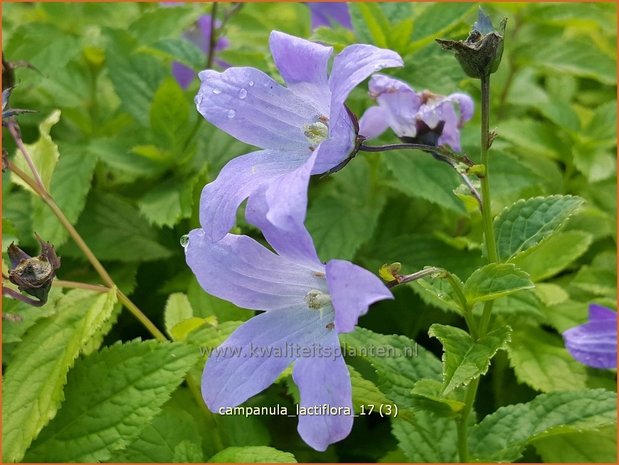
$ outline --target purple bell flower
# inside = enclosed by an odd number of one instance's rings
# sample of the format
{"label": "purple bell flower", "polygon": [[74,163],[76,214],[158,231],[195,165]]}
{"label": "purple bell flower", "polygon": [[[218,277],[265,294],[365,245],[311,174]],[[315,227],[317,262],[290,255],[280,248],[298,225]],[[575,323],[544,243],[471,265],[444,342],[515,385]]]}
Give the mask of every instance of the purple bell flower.
{"label": "purple bell flower", "polygon": [[195,100],[199,112],[211,123],[241,141],[262,149],[233,159],[223,168],[215,181],[206,185],[201,195],[200,220],[205,235],[211,240],[216,241],[224,237],[234,223],[238,207],[244,200],[260,193],[264,193],[267,205],[266,213],[270,222],[284,231],[290,220],[303,225],[309,175],[325,173],[346,160],[355,148],[357,134],[352,120],[344,104],[349,93],[361,82],[373,73],[385,67],[403,66],[402,60],[397,53],[372,46],[358,44],[349,46],[334,58],[330,75],[327,68],[333,49],[273,30],[270,36],[270,47],[276,65],[287,87],[281,85],[263,72],[251,67],[232,67],[223,72],[205,70],[199,74],[202,84]]}
{"label": "purple bell flower", "polygon": [[307,5],[311,12],[311,24],[312,30],[322,26],[328,27],[334,24],[338,24],[347,29],[352,29],[352,23],[347,3],[343,2],[308,2]]}
{"label": "purple bell flower", "polygon": [[609,369],[617,367],[617,313],[610,309],[593,303],[589,308],[589,322],[568,330],[563,333],[566,348],[573,357],[582,364],[593,367]]}
{"label": "purple bell flower", "polygon": [[[459,130],[466,121],[470,120],[473,114],[474,104],[472,98],[462,93],[454,93],[448,96],[437,95],[428,91],[416,92],[406,83],[388,76],[378,74],[371,77],[369,84],[369,94],[377,101],[378,105],[369,108],[359,121],[360,133],[368,139],[378,137],[389,127],[401,138],[408,141],[417,140],[424,131],[441,130],[438,139],[437,146],[446,144],[456,151],[461,151]],[[454,104],[458,105],[461,114],[456,114]]]}
{"label": "purple bell flower", "polygon": [[[184,34],[184,38],[195,44],[207,55],[210,49],[211,15],[203,15],[196,21],[196,28]],[[193,69],[179,62],[173,62],[172,67],[172,71],[175,78],[181,87],[185,89],[189,86],[197,74]],[[228,47],[229,43],[225,37],[219,37],[215,46],[215,51],[220,51]],[[215,56],[214,63],[225,69],[230,65],[216,57]],[[216,20],[216,27],[219,27],[220,22]]]}
{"label": "purple bell flower", "polygon": [[298,431],[304,441],[316,450],[323,451],[331,444],[345,438],[351,431],[353,419],[351,380],[339,346],[338,333],[353,331],[359,317],[367,312],[370,305],[376,301],[393,298],[391,293],[379,278],[366,270],[346,261],[332,260],[325,265],[320,262],[309,234],[302,224],[292,223],[287,231],[281,231],[266,219],[268,206],[264,190],[259,195],[251,196],[247,208],[248,220],[260,228],[276,254],[247,236],[228,234],[218,242],[212,242],[203,229],[191,230],[185,251],[187,263],[206,292],[245,308],[264,311],[239,327],[208,359],[202,376],[202,396],[212,412],[238,405],[267,388],[293,362],[293,381],[299,387],[301,408],[329,406],[332,411],[325,415],[299,415]]}

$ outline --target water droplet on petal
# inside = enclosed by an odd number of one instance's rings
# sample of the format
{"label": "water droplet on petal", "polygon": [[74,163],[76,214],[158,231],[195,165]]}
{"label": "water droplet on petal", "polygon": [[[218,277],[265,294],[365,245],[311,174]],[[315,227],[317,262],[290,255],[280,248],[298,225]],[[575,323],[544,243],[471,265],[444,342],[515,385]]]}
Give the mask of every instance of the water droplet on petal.
{"label": "water droplet on petal", "polygon": [[186,248],[188,246],[189,242],[189,235],[183,235],[180,239],[180,245],[184,248]]}
{"label": "water droplet on petal", "polygon": [[221,94],[221,90],[217,89],[213,89],[212,92],[212,93],[218,95],[216,94]]}
{"label": "water droplet on petal", "polygon": [[254,82],[253,81],[249,81],[248,84],[251,88],[252,87],[254,86]]}
{"label": "water droplet on petal", "polygon": [[241,99],[245,99],[247,96],[247,90],[243,88],[239,91],[239,98]]}
{"label": "water droplet on petal", "polygon": [[229,110],[227,114],[228,118],[232,119],[233,118],[234,118],[236,114],[235,110],[231,110],[233,109]]}

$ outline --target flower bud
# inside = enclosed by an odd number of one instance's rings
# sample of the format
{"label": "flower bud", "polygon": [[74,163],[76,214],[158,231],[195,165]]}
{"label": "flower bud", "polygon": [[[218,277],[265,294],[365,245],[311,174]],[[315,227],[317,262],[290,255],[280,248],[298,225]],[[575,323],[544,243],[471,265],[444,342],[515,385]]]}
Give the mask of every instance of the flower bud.
{"label": "flower bud", "polygon": [[9,271],[9,281],[18,286],[19,290],[37,298],[43,303],[46,302],[56,270],[60,268],[60,260],[51,244],[42,240],[37,234],[36,237],[41,246],[41,254],[35,257],[30,256],[12,243],[8,248],[7,252],[11,263],[11,267]]}
{"label": "flower bud", "polygon": [[462,68],[468,76],[475,78],[486,78],[497,70],[501,60],[504,44],[504,33],[507,19],[505,17],[501,22],[498,30],[494,28],[489,17],[479,8],[478,19],[473,26],[473,29],[465,41],[458,41],[437,39],[437,42],[442,46],[444,50],[453,51]]}

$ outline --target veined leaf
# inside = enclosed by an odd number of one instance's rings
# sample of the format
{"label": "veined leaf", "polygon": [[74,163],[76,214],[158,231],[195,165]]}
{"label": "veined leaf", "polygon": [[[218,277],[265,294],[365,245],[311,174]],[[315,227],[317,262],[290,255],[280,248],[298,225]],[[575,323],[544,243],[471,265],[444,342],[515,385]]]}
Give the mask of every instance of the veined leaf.
{"label": "veined leaf", "polygon": [[492,358],[498,350],[507,348],[511,333],[511,329],[508,325],[490,332],[482,338],[475,340],[465,331],[456,327],[437,324],[433,324],[430,328],[428,334],[439,339],[444,348],[443,363],[443,393],[448,394],[459,386],[467,384],[474,379],[486,373]]}
{"label": "veined leaf", "polygon": [[166,331],[168,335],[172,335],[173,328],[178,324],[193,317],[193,309],[186,295],[182,293],[173,293],[168,298],[164,312],[164,318]]}
{"label": "veined leaf", "polygon": [[579,197],[554,195],[547,197],[537,197],[526,200],[520,200],[504,210],[494,221],[494,225],[499,257],[503,260],[509,260],[518,253],[528,249],[537,244],[563,226],[565,222],[584,201]]}
{"label": "veined leaf", "polygon": [[392,432],[398,441],[399,447],[404,453],[409,461],[418,463],[457,462],[457,435],[455,422],[450,418],[437,416],[423,410],[417,410],[411,420],[405,420],[399,417],[392,421]]}
{"label": "veined leaf", "polygon": [[610,426],[597,431],[572,433],[544,438],[534,441],[533,444],[545,463],[557,463],[561,462],[570,463],[617,463],[617,430],[616,426]]}
{"label": "veined leaf", "polygon": [[471,430],[470,439],[472,457],[477,461],[491,462],[500,461],[514,461],[519,458],[526,445],[535,440],[573,432],[591,431],[616,424],[617,415],[616,400],[616,393],[600,389],[563,392],[556,392],[540,395],[526,404],[518,404],[506,406],[487,416]]}
{"label": "veined leaf", "polygon": [[92,462],[108,460],[113,452],[126,446],[139,437],[140,433],[160,411],[172,392],[182,381],[186,373],[197,362],[198,354],[195,348],[177,343],[161,343],[151,340],[117,344],[82,359],[70,373],[65,393],[67,399],[58,414],[37,439],[26,455],[26,461],[83,462]]}
{"label": "veined leaf", "polygon": [[259,446],[250,446],[248,447],[229,447],[218,453],[209,459],[209,463],[297,463],[295,457],[290,453],[281,451],[271,447]]}
{"label": "veined leaf", "polygon": [[464,293],[469,303],[472,304],[478,302],[495,300],[499,298],[516,292],[525,289],[529,289],[534,287],[527,273],[519,269],[513,264],[499,264],[493,263],[485,266],[475,271],[467,280],[464,285]]}
{"label": "veined leaf", "polygon": [[422,379],[416,383],[411,393],[415,399],[415,407],[431,412],[439,416],[445,416],[452,417],[459,413],[465,405],[464,398],[464,390],[452,391],[446,395],[443,391],[443,384],[437,380]]}
{"label": "veined leaf", "polygon": [[67,373],[77,357],[89,340],[110,316],[116,298],[115,289],[105,293],[95,293],[91,291],[74,290],[62,297],[57,305],[59,311],[50,317],[37,322],[24,337],[4,375],[3,396],[3,459],[8,462],[20,461],[28,447],[41,430],[56,414],[58,407],[64,398],[63,389],[67,379]]}

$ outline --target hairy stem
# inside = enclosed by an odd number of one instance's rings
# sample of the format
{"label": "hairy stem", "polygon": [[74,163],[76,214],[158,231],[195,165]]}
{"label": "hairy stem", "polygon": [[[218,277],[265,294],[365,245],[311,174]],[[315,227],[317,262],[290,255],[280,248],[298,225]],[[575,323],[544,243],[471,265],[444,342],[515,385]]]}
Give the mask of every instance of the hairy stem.
{"label": "hairy stem", "polygon": [[31,171],[35,181],[43,189],[45,189],[43,182],[24,144],[20,134],[18,126],[16,125],[14,121],[10,121],[7,125],[8,129],[16,144],[19,150],[22,154],[27,164]]}

